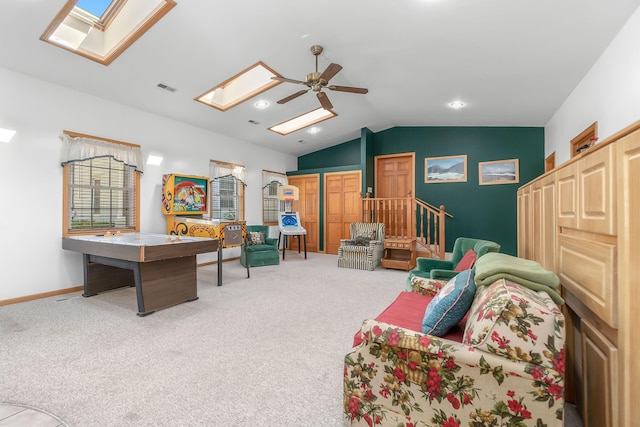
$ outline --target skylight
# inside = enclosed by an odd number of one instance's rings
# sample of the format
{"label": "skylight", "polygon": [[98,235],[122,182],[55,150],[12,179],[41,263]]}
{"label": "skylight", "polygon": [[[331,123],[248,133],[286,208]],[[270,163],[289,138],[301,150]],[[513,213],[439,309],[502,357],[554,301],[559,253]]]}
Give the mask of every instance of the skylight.
{"label": "skylight", "polygon": [[247,68],[236,75],[209,90],[195,99],[197,101],[222,111],[225,111],[281,83],[280,81],[274,80],[271,77],[283,77],[262,62],[260,61],[255,64]]}
{"label": "skylight", "polygon": [[326,110],[322,107],[289,120],[273,126],[268,129],[281,135],[286,135],[308,126],[312,125],[331,118],[335,117],[337,114],[330,110]]}
{"label": "skylight", "polygon": [[120,1],[104,0],[78,0],[76,7],[84,10],[99,19],[103,16],[109,7],[114,3],[118,3]]}
{"label": "skylight", "polygon": [[175,0],[138,0],[134,1],[118,0],[76,0],[69,0],[49,25],[39,39],[105,65],[109,65],[114,60],[176,5]]}

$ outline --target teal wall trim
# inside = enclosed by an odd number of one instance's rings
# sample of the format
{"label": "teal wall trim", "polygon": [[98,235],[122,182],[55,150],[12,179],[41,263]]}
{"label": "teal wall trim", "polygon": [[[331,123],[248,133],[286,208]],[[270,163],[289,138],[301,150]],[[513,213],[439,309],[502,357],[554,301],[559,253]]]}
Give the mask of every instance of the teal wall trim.
{"label": "teal wall trim", "polygon": [[[416,197],[436,206],[442,205],[455,217],[446,219],[446,250],[450,252],[457,237],[475,237],[494,241],[500,244],[504,253],[517,255],[517,188],[544,173],[544,127],[396,127],[375,133],[363,128],[360,138],[297,158],[299,171],[287,173],[291,175],[320,173],[322,186],[324,172],[362,169],[363,173],[363,192],[374,184],[374,156],[414,152],[416,161],[415,179]],[[467,154],[467,181],[454,183],[425,183],[425,158]],[[478,163],[484,161],[519,159],[519,182],[513,184],[479,185]],[[324,218],[321,213],[321,233]]]}

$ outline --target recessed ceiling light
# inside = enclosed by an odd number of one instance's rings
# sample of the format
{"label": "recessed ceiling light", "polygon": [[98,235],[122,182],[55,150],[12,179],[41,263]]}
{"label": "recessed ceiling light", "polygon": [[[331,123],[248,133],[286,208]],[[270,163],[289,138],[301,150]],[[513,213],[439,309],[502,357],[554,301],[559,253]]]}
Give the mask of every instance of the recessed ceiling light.
{"label": "recessed ceiling light", "polygon": [[308,130],[308,133],[313,134],[315,134],[321,131],[321,128],[317,127],[313,127]]}
{"label": "recessed ceiling light", "polygon": [[269,106],[269,102],[265,100],[259,100],[254,104],[256,108],[263,109],[268,107]]}
{"label": "recessed ceiling light", "polygon": [[449,107],[455,109],[460,109],[464,107],[465,105],[463,102],[459,101],[455,101],[450,103],[449,102]]}
{"label": "recessed ceiling light", "polygon": [[0,128],[0,142],[2,142],[9,143],[12,138],[15,134],[16,132],[17,131],[8,129]]}

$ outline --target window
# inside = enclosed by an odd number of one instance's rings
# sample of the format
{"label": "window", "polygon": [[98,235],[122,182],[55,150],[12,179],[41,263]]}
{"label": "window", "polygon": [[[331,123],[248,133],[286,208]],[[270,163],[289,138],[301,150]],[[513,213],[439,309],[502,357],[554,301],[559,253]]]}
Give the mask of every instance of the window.
{"label": "window", "polygon": [[220,84],[219,84],[205,93],[197,97],[195,100],[204,104],[215,108],[221,111],[225,111],[261,93],[282,83],[281,81],[273,80],[272,77],[283,77],[262,62],[260,61]]}
{"label": "window", "polygon": [[134,232],[139,230],[139,178],[142,164],[139,146],[65,131],[61,138],[63,142],[62,154],[63,176],[63,235],[94,234],[109,231]]}
{"label": "window", "polygon": [[176,4],[174,0],[138,0],[134,1],[118,0],[68,0],[41,36],[41,40],[107,66],[173,8]]}
{"label": "window", "polygon": [[263,224],[268,225],[277,225],[278,221],[279,204],[278,195],[278,186],[287,185],[288,180],[286,175],[281,173],[264,170],[262,171],[263,195]]}
{"label": "window", "polygon": [[571,140],[570,144],[571,150],[570,156],[571,158],[586,150],[596,143],[598,139],[598,122],[596,121],[589,126],[585,129],[579,134]]}
{"label": "window", "polygon": [[245,192],[245,166],[212,160],[211,159],[210,164],[211,192],[210,200],[211,212],[211,219],[236,221],[237,220],[244,220]]}

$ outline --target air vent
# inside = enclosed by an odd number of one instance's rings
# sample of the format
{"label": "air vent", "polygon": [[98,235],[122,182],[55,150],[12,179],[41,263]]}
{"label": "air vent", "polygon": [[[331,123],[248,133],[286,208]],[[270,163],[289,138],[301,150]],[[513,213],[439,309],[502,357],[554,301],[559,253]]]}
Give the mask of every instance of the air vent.
{"label": "air vent", "polygon": [[254,120],[250,119],[249,121],[248,119],[248,122],[254,125],[258,125],[260,123]]}
{"label": "air vent", "polygon": [[157,85],[158,87],[171,92],[175,92],[176,90],[176,89],[167,85],[162,83],[158,83]]}

